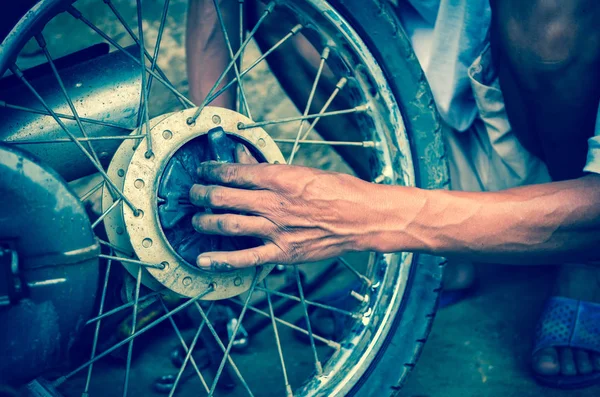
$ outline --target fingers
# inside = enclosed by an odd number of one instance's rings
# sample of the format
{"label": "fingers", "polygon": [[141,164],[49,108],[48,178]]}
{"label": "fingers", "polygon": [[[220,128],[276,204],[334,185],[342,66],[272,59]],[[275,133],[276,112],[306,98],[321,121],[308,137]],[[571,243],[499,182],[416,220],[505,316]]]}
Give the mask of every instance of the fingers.
{"label": "fingers", "polygon": [[228,236],[249,236],[263,238],[267,238],[269,234],[274,231],[275,225],[263,217],[231,214],[211,214],[199,213],[194,216],[192,220],[193,227],[200,233],[221,235]]}
{"label": "fingers", "polygon": [[267,244],[260,246],[244,250],[229,252],[211,252],[201,254],[197,259],[197,265],[205,270],[218,271],[224,271],[231,270],[235,268],[244,268],[274,263],[278,262],[278,257],[281,253],[280,249],[275,244]]}
{"label": "fingers", "polygon": [[198,176],[203,180],[207,182],[222,185],[226,185],[235,187],[252,188],[260,188],[265,185],[265,179],[263,174],[268,164],[227,164],[211,162],[207,162],[200,165],[198,169]]}
{"label": "fingers", "polygon": [[196,184],[192,186],[189,192],[190,202],[196,206],[213,208],[218,209],[225,209],[243,212],[253,212],[259,208],[259,204],[265,201],[267,192],[237,189],[233,188],[218,186],[208,186]]}
{"label": "fingers", "polygon": [[245,145],[239,142],[236,146],[235,151],[236,159],[238,163],[245,164],[258,164],[258,161],[256,159]]}

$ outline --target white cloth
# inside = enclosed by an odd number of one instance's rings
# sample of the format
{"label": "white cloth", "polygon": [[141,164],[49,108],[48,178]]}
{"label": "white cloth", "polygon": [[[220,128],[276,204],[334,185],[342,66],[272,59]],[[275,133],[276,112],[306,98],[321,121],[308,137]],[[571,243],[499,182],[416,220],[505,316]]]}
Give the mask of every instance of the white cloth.
{"label": "white cloth", "polygon": [[[399,0],[398,5],[398,14],[407,33],[427,78],[439,111],[443,119],[453,129],[447,135],[447,143],[451,164],[452,187],[463,190],[496,190],[525,184],[540,183],[550,181],[545,165],[521,146],[511,129],[505,112],[503,98],[490,60],[488,31],[491,19],[489,0]],[[600,106],[595,136],[588,141],[586,172],[600,173]],[[476,174],[470,175],[466,168],[470,169]],[[463,168],[459,176],[457,168]]]}

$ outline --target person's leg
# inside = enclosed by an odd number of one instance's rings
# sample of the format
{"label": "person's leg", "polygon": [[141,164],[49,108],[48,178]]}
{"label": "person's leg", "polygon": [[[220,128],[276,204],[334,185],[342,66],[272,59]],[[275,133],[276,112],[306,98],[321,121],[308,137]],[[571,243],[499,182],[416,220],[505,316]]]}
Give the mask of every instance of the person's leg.
{"label": "person's leg", "polygon": [[[510,122],[525,147],[545,161],[553,181],[581,177],[586,158],[587,140],[594,132],[594,126],[600,95],[600,31],[597,24],[600,19],[600,3],[594,0],[563,1],[557,0],[522,1],[518,0],[492,0],[493,19],[491,37],[495,60]],[[600,371],[600,355],[579,349],[561,348],[546,348],[536,353],[533,359],[533,369],[541,375],[574,375]],[[585,266],[565,265],[560,272],[555,291],[555,295],[595,302],[600,302],[600,270]]]}
{"label": "person's leg", "polygon": [[[317,49],[315,45],[300,31],[267,57],[269,67],[286,93],[300,112],[304,111],[319,66],[322,48]],[[327,117],[320,119],[315,129],[325,140],[354,141],[365,140],[360,129],[356,124],[352,115],[337,116]],[[287,34],[296,23],[294,17],[286,15],[284,11],[275,11],[274,16],[266,20],[255,36],[256,40],[261,51],[265,52]],[[343,146],[337,146],[333,148],[358,176],[366,179],[372,175],[370,159],[362,148]],[[310,110],[311,115],[319,112],[331,94],[335,89],[340,77],[333,73],[326,62],[315,93]],[[347,94],[347,89],[342,88],[336,98],[329,107],[328,111],[347,109],[351,107]],[[256,1],[253,18],[248,21],[250,25],[254,24],[264,5]]]}
{"label": "person's leg", "polygon": [[587,153],[587,138],[593,135],[600,94],[600,30],[598,26],[600,15],[600,3],[595,0],[576,0],[571,1],[549,0],[522,1],[518,0],[491,0],[493,12],[491,37],[492,47],[509,118],[513,129],[528,149],[542,158],[546,163],[553,180],[573,179],[581,176]]}
{"label": "person's leg", "polygon": [[[197,106],[204,100],[222,72],[229,65],[230,57],[216,12],[213,0],[190,0],[187,18],[186,39],[186,57],[190,98]],[[238,0],[218,0],[219,5],[234,53],[240,47],[238,29],[239,23]],[[234,89],[229,89],[213,101],[210,105],[235,109],[236,94]],[[231,80],[235,75],[232,69],[221,85]]]}

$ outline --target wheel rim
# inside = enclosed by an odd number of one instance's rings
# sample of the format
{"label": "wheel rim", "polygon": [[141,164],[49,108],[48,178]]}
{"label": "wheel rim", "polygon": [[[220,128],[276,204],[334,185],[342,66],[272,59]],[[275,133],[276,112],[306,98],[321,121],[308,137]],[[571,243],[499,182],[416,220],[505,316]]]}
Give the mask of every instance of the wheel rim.
{"label": "wheel rim", "polygon": [[[325,64],[340,76],[332,95],[349,90],[359,101],[341,112],[360,119],[372,127],[361,142],[336,142],[340,145],[361,145],[379,161],[370,180],[379,183],[414,185],[414,175],[408,141],[400,112],[377,61],[355,31],[330,4],[317,0],[308,0],[303,2],[282,2],[278,5],[297,17],[296,24],[282,39],[290,38],[302,29],[321,52],[320,71]],[[271,270],[265,268],[258,277],[253,270],[243,277],[243,286],[234,295],[249,289],[238,323],[248,310],[270,318],[279,359],[285,390],[296,388],[294,395],[332,395],[349,391],[361,374],[367,370],[390,328],[394,313],[401,305],[413,257],[409,254],[371,255],[364,275],[342,258],[341,264],[362,282],[361,290],[355,293],[366,301],[351,315],[355,318],[345,339],[340,343],[324,340],[334,353],[326,361],[317,350],[307,314],[309,308],[317,305],[303,295],[301,282],[295,296],[285,298],[299,300],[306,322],[317,375],[308,378],[303,385],[290,385],[284,357],[285,347],[281,345],[277,330],[291,325],[287,321],[274,317],[271,299],[277,291],[266,292],[269,310],[258,311],[248,304],[254,290],[269,290],[256,284]],[[56,122],[61,121],[66,134],[64,139],[70,140],[106,175],[102,183],[82,195],[87,198],[103,187],[103,213],[94,223],[95,228],[105,226],[110,240],[103,243],[110,252],[103,255],[108,265],[98,317],[89,321],[96,326],[92,347],[91,359],[56,380],[54,384],[58,386],[80,373],[87,372],[85,391],[89,389],[94,363],[109,353],[96,351],[101,319],[108,317],[103,307],[112,261],[121,261],[137,280],[133,301],[122,305],[136,313],[140,302],[159,297],[164,283],[156,283],[156,275],[164,271],[164,260],[152,260],[154,256],[142,257],[138,254],[148,248],[142,245],[146,238],[132,239],[132,229],[125,226],[125,233],[117,233],[118,228],[123,228],[118,218],[124,214],[124,224],[135,222],[134,210],[140,208],[132,197],[135,190],[135,167],[129,172],[131,153],[120,155],[126,149],[118,149],[108,170],[101,166],[90,140],[85,140],[85,123],[74,109],[78,106],[66,95],[74,119],[68,127],[52,108],[44,109]],[[218,108],[210,108],[210,96],[196,108],[151,117],[145,104],[151,101],[147,88],[150,84],[166,86],[184,107],[192,107],[191,101],[171,84],[160,68],[160,42],[152,50],[146,48],[144,29],[140,28],[134,41],[144,44],[145,53],[138,50],[137,63],[142,71],[140,59],[144,59],[139,125],[130,133],[138,144],[134,156],[141,162],[146,153],[157,149],[150,142],[157,142],[162,132],[170,129],[178,132],[186,128],[183,124],[202,124],[206,114],[226,111]],[[327,147],[320,138],[308,140],[314,132],[314,122],[340,111],[323,108],[319,114],[307,114],[310,105],[304,115],[292,117],[299,127],[291,137],[281,137],[276,128],[292,120],[262,120],[258,114],[239,130],[241,135],[246,129],[267,131],[261,139],[275,139],[287,155],[282,159],[291,163],[296,155],[313,147]],[[36,5],[37,17],[22,21],[6,40],[0,53],[0,65],[7,65],[20,80],[34,92],[34,88],[12,63],[24,43],[23,37],[73,1],[47,0]],[[207,283],[202,290],[182,294],[182,289],[167,288],[171,291],[193,298],[158,318],[162,321],[169,320],[174,313],[195,306],[204,319],[206,311],[196,301],[226,297],[215,293],[213,284]],[[128,346],[124,386],[124,395],[128,389],[134,339],[153,327],[136,327],[136,316],[132,316],[131,337],[114,346]],[[237,76],[244,76],[267,59],[268,50],[245,69],[235,63],[230,64]],[[129,260],[114,249],[131,251],[128,239],[133,240],[138,257]],[[238,84],[243,111],[252,108],[252,101]],[[35,144],[34,139],[24,142],[23,135],[7,139],[28,148]],[[71,10],[71,15],[90,27],[95,24],[83,14]],[[43,38],[39,43],[47,60],[52,61],[52,42],[45,48]],[[106,1],[114,17],[122,22],[123,16],[111,1]],[[214,392],[219,375],[216,381],[202,381],[208,392]],[[201,135],[205,130],[187,132],[182,142]],[[158,291],[140,297],[141,284]],[[222,341],[223,351],[230,352],[235,336],[228,342]],[[241,375],[240,379],[247,393],[261,395],[246,384]],[[171,323],[181,343],[186,346],[176,324]],[[179,380],[188,361],[194,366],[193,359],[188,357],[178,374]],[[132,183],[121,183],[120,169]],[[168,14],[169,0],[166,0],[161,20]],[[109,34],[103,38],[111,44],[118,44]],[[157,38],[163,37],[164,25],[157,32]],[[60,72],[53,69],[53,74],[60,82]],[[119,136],[122,148],[129,141]],[[294,278],[299,281],[299,271],[294,267]],[[177,127],[164,127],[178,119]],[[125,29],[135,37],[135,28]],[[219,366],[219,374],[225,365],[225,358]],[[178,259],[173,256],[168,262],[177,263]],[[143,9],[137,7],[138,16],[143,14]],[[120,198],[113,200],[110,190]],[[262,13],[266,21],[271,13]],[[230,120],[231,116],[223,115],[221,119]],[[273,162],[277,156],[273,155],[267,158]],[[241,51],[231,50],[233,56]],[[243,42],[250,41],[250,33]],[[193,348],[195,338],[188,346]],[[214,94],[224,90],[214,89]],[[315,81],[322,75],[318,72]]]}

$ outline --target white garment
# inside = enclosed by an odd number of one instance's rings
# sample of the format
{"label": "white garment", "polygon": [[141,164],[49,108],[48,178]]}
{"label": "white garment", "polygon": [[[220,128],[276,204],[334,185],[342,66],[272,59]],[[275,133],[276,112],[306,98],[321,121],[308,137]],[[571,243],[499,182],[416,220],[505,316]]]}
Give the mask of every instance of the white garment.
{"label": "white garment", "polygon": [[[398,5],[398,14],[406,31],[410,38],[416,55],[426,75],[439,111],[443,119],[452,129],[447,135],[447,144],[451,166],[452,188],[462,190],[497,190],[526,184],[539,183],[550,181],[545,165],[522,147],[511,130],[505,110],[503,99],[490,57],[488,32],[491,19],[489,0],[399,0]],[[586,172],[600,173],[600,106],[595,135],[588,142]]]}

